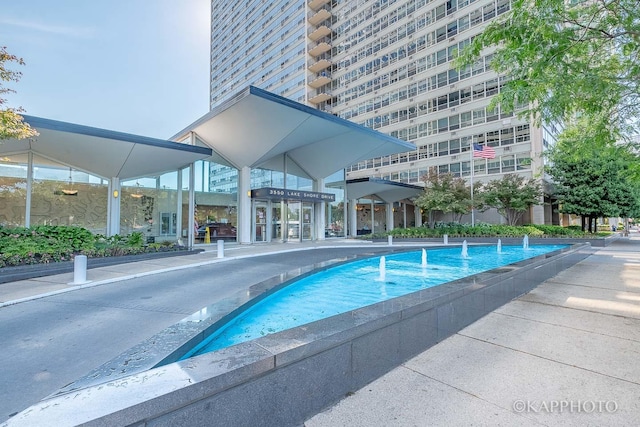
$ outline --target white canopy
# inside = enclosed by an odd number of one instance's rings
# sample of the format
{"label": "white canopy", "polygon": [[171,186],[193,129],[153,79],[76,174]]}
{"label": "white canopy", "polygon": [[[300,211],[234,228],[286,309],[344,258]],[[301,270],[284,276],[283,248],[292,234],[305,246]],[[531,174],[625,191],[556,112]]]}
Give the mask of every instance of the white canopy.
{"label": "white canopy", "polygon": [[424,189],[419,186],[398,182],[376,178],[358,178],[360,179],[347,180],[347,194],[349,199],[356,199],[366,197],[374,196],[387,203],[391,203],[406,199],[410,199],[419,196]]}
{"label": "white canopy", "polygon": [[248,167],[284,171],[286,155],[287,172],[313,179],[324,178],[359,161],[416,149],[415,145],[392,137],[321,111],[257,88],[251,86],[202,117],[172,138],[180,141],[193,132],[197,135],[197,139],[214,150],[213,161],[237,168]]}
{"label": "white canopy", "polygon": [[43,157],[92,174],[107,179],[116,177],[124,180],[147,176],[153,176],[185,167],[195,161],[209,157],[212,153],[210,148],[183,144],[174,142],[58,121],[25,115],[23,119],[39,132],[39,136],[33,138],[20,140],[10,139],[0,143],[0,157],[8,157],[30,151]]}

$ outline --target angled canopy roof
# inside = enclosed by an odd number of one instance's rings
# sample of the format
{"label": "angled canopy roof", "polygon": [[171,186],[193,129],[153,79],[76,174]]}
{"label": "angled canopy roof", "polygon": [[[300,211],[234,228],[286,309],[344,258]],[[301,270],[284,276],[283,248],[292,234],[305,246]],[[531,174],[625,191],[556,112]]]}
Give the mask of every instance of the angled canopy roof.
{"label": "angled canopy roof", "polygon": [[0,145],[0,156],[8,156],[12,154],[30,151],[45,157],[104,178],[118,177],[122,180],[155,175],[184,167],[197,160],[211,156],[212,151],[208,148],[102,129],[25,115],[23,119],[39,132],[39,136],[29,139],[17,140],[13,139],[4,141]]}
{"label": "angled canopy roof", "polygon": [[416,149],[415,145],[389,136],[321,111],[257,88],[250,85],[248,88],[202,117],[176,135],[171,139],[180,140],[188,135],[191,131],[196,133],[198,139],[214,150],[214,161],[238,168],[247,167],[283,171],[285,154],[287,158],[287,172],[315,179],[324,178],[359,161]]}
{"label": "angled canopy roof", "polygon": [[424,189],[419,186],[398,182],[376,178],[359,178],[357,179],[347,180],[347,199],[355,199],[372,196],[376,196],[383,201],[387,203],[391,203],[406,199],[410,199],[419,196]]}

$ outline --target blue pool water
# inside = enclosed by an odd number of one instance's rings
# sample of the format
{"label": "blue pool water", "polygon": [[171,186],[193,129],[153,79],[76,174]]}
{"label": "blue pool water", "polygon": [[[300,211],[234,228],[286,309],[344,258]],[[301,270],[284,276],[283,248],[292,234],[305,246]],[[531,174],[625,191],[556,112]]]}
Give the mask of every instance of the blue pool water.
{"label": "blue pool water", "polygon": [[468,257],[463,257],[461,248],[427,249],[426,269],[423,265],[422,250],[386,255],[383,267],[378,256],[344,264],[310,275],[287,286],[254,305],[217,330],[186,354],[182,359],[216,350],[359,308],[509,264],[566,247],[566,245],[535,245],[525,249],[521,246],[503,246],[499,254],[496,246],[468,246]]}

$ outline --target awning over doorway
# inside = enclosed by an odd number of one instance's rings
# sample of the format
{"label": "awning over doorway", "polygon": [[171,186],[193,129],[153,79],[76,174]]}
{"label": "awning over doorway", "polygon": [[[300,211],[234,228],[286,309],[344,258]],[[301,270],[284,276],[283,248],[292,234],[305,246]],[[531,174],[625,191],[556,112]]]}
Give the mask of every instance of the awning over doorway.
{"label": "awning over doorway", "polygon": [[195,161],[209,157],[212,153],[211,148],[182,144],[171,141],[152,138],[25,115],[23,119],[39,132],[39,136],[33,138],[20,140],[10,139],[0,143],[0,157],[9,157],[13,155],[30,151],[45,158],[106,179],[116,177],[125,180],[148,176],[154,176],[185,167]]}
{"label": "awning over doorway", "polygon": [[414,144],[406,142],[266,91],[250,86],[227,102],[214,109],[177,134],[171,139],[182,140],[193,131],[199,140],[214,150],[214,161],[240,169],[244,167],[269,169],[282,172],[285,168],[285,154],[287,158],[287,172],[313,179],[324,178],[359,161],[417,149]]}
{"label": "awning over doorway", "polygon": [[423,187],[394,181],[368,177],[369,178],[362,178],[347,180],[346,184],[347,188],[347,199],[354,199],[375,196],[386,203],[391,203],[406,199],[410,199],[418,196],[423,192]]}

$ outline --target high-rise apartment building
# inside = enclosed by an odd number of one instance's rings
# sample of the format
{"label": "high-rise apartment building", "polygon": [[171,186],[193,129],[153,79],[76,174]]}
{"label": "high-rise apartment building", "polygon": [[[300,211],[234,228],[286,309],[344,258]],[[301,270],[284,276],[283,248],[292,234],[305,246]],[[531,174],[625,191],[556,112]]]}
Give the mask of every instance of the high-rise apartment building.
{"label": "high-rise apartment building", "polygon": [[[467,178],[473,174],[477,181],[496,179],[507,173],[518,173],[527,177],[538,177],[542,164],[541,153],[556,132],[552,127],[537,128],[531,122],[489,106],[491,98],[500,91],[506,79],[489,70],[490,50],[472,67],[459,71],[451,66],[457,51],[465,47],[491,21],[510,10],[510,0],[310,0],[250,1],[228,2],[212,0],[211,101],[212,109],[246,85],[251,84],[393,136],[416,144],[416,151],[367,160],[351,166],[347,171],[347,178],[375,177],[420,185],[422,176],[430,171],[448,173]],[[552,222],[552,206],[536,206],[523,220],[539,223]],[[470,149],[474,143],[492,146],[497,154],[494,159],[472,158]]]}

